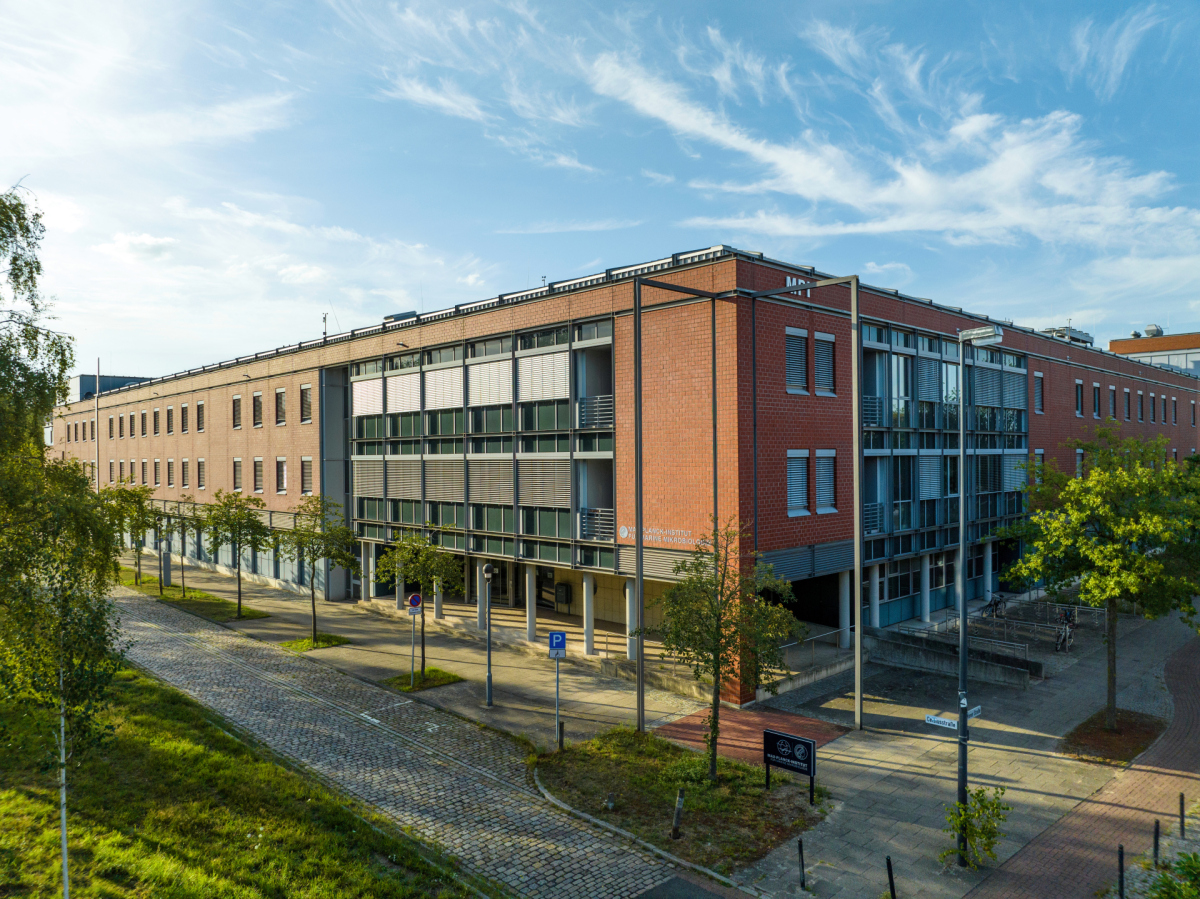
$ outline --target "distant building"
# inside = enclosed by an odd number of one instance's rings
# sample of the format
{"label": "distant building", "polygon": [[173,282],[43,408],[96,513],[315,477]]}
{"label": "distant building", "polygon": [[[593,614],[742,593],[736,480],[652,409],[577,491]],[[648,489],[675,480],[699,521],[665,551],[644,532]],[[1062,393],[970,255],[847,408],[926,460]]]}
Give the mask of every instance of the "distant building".
{"label": "distant building", "polygon": [[1193,374],[1200,374],[1200,331],[1166,336],[1160,327],[1154,324],[1146,326],[1145,336],[1135,330],[1130,338],[1113,340],[1109,344],[1109,351],[1149,364],[1167,366]]}
{"label": "distant building", "polygon": [[[74,403],[93,398],[96,393],[96,382],[97,376],[92,374],[80,374],[71,378],[69,384],[69,395],[68,402]],[[148,381],[147,377],[129,376],[100,375],[100,392],[104,392],[117,389],[128,385]]]}

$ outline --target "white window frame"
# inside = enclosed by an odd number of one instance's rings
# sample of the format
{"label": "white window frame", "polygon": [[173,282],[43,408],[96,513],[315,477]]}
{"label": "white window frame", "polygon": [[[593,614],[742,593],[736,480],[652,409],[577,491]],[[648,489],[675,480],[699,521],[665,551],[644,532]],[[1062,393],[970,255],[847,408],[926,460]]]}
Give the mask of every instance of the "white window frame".
{"label": "white window frame", "polygon": [[809,502],[809,483],[810,479],[809,464],[809,450],[805,449],[794,450],[790,449],[786,451],[787,465],[790,466],[791,459],[803,459],[805,471],[805,488],[804,505],[800,507],[792,507],[790,499],[790,473],[785,469],[785,474],[787,482],[787,489],[788,507],[787,514],[789,518],[801,517],[810,515]]}

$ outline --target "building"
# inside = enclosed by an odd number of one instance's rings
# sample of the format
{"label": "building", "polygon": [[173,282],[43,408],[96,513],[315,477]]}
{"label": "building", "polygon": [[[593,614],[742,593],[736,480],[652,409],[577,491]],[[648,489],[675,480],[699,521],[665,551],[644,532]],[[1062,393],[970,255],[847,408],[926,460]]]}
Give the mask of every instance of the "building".
{"label": "building", "polygon": [[1152,324],[1146,327],[1144,336],[1135,330],[1130,338],[1112,340],[1109,344],[1110,351],[1147,364],[1172,368],[1194,374],[1200,374],[1200,334],[1196,332],[1172,335],[1165,335],[1160,327]]}
{"label": "building", "polygon": [[[431,313],[391,316],[384,323],[103,392],[96,401],[67,405],[55,420],[53,450],[96,463],[102,484],[133,477],[165,501],[229,490],[258,494],[281,521],[302,495],[319,491],[341,502],[362,541],[363,579],[354,582],[342,571],[315,573],[329,597],[390,597],[392,588],[372,577],[377,554],[399,531],[425,524],[440,544],[465,557],[469,602],[478,594],[483,561],[496,566],[495,599],[528,608],[569,599],[574,614],[620,623],[632,618],[635,533],[633,279],[636,275],[717,294],[714,299],[643,287],[644,532],[647,606],[670,583],[674,566],[718,518],[738,517],[749,527],[749,544],[793,584],[797,617],[850,631],[853,556],[852,464],[862,464],[865,621],[883,626],[952,606],[959,498],[967,496],[970,548],[965,561],[969,596],[996,589],[999,570],[1017,551],[988,537],[1021,515],[1026,464],[1034,458],[1071,470],[1078,464],[1069,439],[1090,436],[1101,420],[1114,419],[1125,434],[1166,435],[1175,454],[1196,452],[1196,378],[1006,322],[1002,344],[959,354],[958,331],[990,322],[987,317],[876,287],[859,289],[863,324],[861,409],[852,410],[848,287],[803,288],[817,271],[720,245]],[[959,384],[968,388],[966,491],[957,482]],[[269,553],[244,560],[244,568],[287,582],[305,579]],[[851,459],[855,415],[863,425],[862,459]],[[210,553],[198,540],[184,551],[204,561]],[[787,294],[764,299],[755,292],[790,288]],[[750,698],[735,683],[728,698]]]}

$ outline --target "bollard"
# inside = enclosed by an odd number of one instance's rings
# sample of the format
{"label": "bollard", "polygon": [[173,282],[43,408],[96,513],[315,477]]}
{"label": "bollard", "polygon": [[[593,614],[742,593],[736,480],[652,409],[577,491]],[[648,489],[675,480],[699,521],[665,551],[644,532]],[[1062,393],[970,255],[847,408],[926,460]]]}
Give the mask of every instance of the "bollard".
{"label": "bollard", "polygon": [[1159,850],[1160,840],[1160,821],[1155,818],[1154,825],[1153,852],[1153,864],[1156,870],[1159,866],[1159,862],[1160,854]]}
{"label": "bollard", "polygon": [[609,791],[608,796],[606,803],[606,807],[608,811],[613,811],[615,808],[615,794]]}
{"label": "bollard", "polygon": [[1118,895],[1119,899],[1125,899],[1124,857],[1124,852],[1123,845],[1119,845],[1118,850]]}
{"label": "bollard", "polygon": [[684,790],[681,786],[678,791],[671,835],[672,839],[679,839],[684,800]]}
{"label": "bollard", "polygon": [[1185,839],[1185,800],[1184,793],[1180,791],[1179,800],[1179,813],[1180,835],[1180,840]]}
{"label": "bollard", "polygon": [[803,839],[799,837],[798,842],[799,863],[800,879],[800,885],[802,889],[806,889],[806,881],[803,846]]}
{"label": "bollard", "polygon": [[889,854],[887,858],[888,874],[888,890],[892,895],[892,899],[896,899],[896,878],[892,876],[892,858]]}
{"label": "bollard", "polygon": [[565,723],[560,721],[558,724],[558,747],[559,751],[562,751],[564,747],[564,737]]}

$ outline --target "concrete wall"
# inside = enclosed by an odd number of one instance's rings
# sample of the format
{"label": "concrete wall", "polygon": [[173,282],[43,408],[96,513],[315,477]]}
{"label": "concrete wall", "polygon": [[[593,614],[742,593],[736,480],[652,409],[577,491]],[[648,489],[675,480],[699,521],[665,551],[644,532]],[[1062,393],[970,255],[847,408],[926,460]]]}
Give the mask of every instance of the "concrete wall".
{"label": "concrete wall", "polygon": [[[869,650],[872,661],[891,666],[957,676],[959,667],[957,648],[946,644],[909,635],[902,635],[880,629],[864,627],[864,646]],[[1000,663],[994,654],[970,651],[968,655],[968,676],[970,680],[1010,686],[1028,687],[1030,676],[1028,668],[1015,666],[1028,663],[1014,658],[1011,665]]]}

